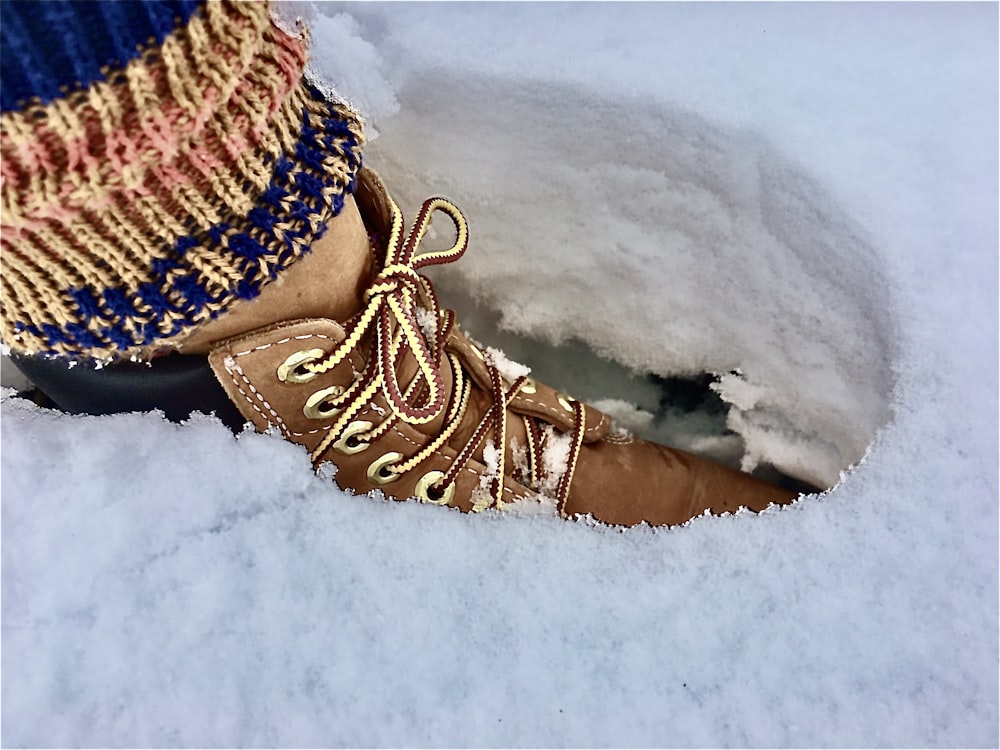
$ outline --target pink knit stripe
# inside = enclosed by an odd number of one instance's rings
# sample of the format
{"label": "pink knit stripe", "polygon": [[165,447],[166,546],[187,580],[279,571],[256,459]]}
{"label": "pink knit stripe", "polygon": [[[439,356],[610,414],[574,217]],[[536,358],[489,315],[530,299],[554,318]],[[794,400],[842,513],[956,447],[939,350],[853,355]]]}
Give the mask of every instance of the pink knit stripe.
{"label": "pink knit stripe", "polygon": [[[264,135],[273,131],[275,117],[301,77],[306,58],[306,43],[269,26],[261,35],[249,36],[244,48],[229,49],[222,45],[211,65],[187,67],[194,80],[185,82],[185,90],[203,92],[195,106],[172,95],[178,73],[165,68],[163,55],[154,50],[129,64],[127,72],[95,85],[103,90],[79,93],[72,102],[60,101],[41,109],[45,116],[31,118],[31,132],[5,117],[0,142],[5,197],[13,197],[3,219],[4,229],[34,226],[37,220],[66,219],[71,211],[100,210],[114,200],[110,194],[147,194],[144,185],[153,170],[169,189],[203,185],[240,175],[239,163],[275,155],[277,145],[272,138],[266,152],[260,152]],[[132,107],[132,116],[115,117],[113,111]],[[163,44],[181,44],[171,34]],[[298,117],[285,124],[294,127]],[[118,124],[106,128],[110,119]]]}
{"label": "pink knit stripe", "polygon": [[[109,163],[94,164],[94,158],[83,142],[74,143],[67,153],[80,168],[70,175],[70,181],[59,186],[55,194],[36,192],[29,215],[11,212],[4,216],[3,230],[36,229],[52,220],[67,221],[83,210],[100,211],[123,196],[137,197],[151,194],[151,184],[157,184],[171,193],[181,187],[199,186],[227,177],[231,179],[239,172],[234,165],[260,146],[261,137],[271,126],[265,121],[258,121],[253,128],[238,129],[225,140],[215,132],[206,132],[203,141],[192,144],[175,137],[176,131],[165,129],[155,130],[162,139],[158,151],[161,158],[140,164],[134,137],[123,128],[109,133],[106,139],[107,152],[113,156]],[[49,150],[39,149],[30,151],[37,164],[51,164]],[[294,121],[287,124],[294,134],[298,126]],[[102,173],[111,173],[116,179]]]}

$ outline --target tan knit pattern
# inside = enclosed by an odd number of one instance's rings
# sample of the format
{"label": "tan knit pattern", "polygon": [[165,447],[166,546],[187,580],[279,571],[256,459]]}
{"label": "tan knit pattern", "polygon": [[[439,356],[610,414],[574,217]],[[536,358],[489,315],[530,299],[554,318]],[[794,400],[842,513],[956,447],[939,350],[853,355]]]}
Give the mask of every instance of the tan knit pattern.
{"label": "tan knit pattern", "polygon": [[[134,349],[104,340],[103,327],[123,317],[123,336],[148,341],[151,323],[165,343],[184,326],[206,321],[233,302],[232,293],[241,282],[261,283],[308,248],[315,231],[335,213],[335,204],[359,168],[352,148],[362,140],[360,121],[348,108],[313,98],[300,78],[306,61],[305,43],[273,27],[265,2],[209,2],[202,12],[120,70],[107,71],[105,80],[50,103],[3,115],[0,130],[2,195],[0,199],[0,274],[3,342],[20,351],[81,354],[80,341],[58,342],[23,328],[81,324],[103,341],[86,345],[86,355],[120,356]],[[272,182],[276,157],[294,157],[307,114],[314,122],[326,118],[349,123],[351,144],[340,139],[323,155],[320,168],[296,163],[289,178],[294,186],[298,173],[307,173],[323,183],[321,200],[295,218],[281,218],[270,233],[248,230],[263,244],[287,241],[281,251],[248,261],[228,245],[248,229],[245,218]],[[156,313],[136,290],[154,280],[171,306],[185,312]],[[215,301],[197,310],[178,288],[191,274]],[[165,277],[156,279],[150,268],[156,259],[175,258],[177,241],[196,239]],[[67,289],[94,289],[100,310],[94,319],[82,314],[80,304]],[[127,315],[121,316],[99,296],[107,288],[121,290],[128,301]]]}

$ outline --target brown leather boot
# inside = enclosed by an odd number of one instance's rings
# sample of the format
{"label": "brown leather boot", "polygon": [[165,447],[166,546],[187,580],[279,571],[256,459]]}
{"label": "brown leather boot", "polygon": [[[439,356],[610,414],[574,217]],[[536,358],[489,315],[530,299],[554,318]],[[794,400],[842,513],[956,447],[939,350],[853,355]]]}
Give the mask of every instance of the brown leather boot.
{"label": "brown leather boot", "polygon": [[[200,329],[182,348],[189,352],[208,351],[210,365],[236,407],[259,431],[274,430],[309,449],[315,467],[332,462],[338,486],[364,494],[377,489],[396,499],[411,498],[473,512],[489,508],[558,512],[565,517],[589,515],[608,524],[680,524],[707,511],[718,514],[745,507],[758,511],[773,503],[790,503],[795,494],[684,452],[639,440],[612,429],[611,420],[601,412],[528,377],[527,370],[476,344],[459,329],[453,312],[441,308],[431,285],[419,269],[460,259],[468,244],[468,228],[459,210],[445,199],[426,200],[408,234],[404,232],[402,215],[373,171],[364,171],[359,182],[356,213],[346,211],[336,228],[342,256],[329,282],[311,284],[290,303],[300,312],[292,321],[280,309],[288,303],[278,289]],[[433,213],[444,213],[455,225],[457,240],[448,251],[417,253]],[[299,274],[320,273],[313,259],[298,263]],[[333,285],[336,299],[320,298]],[[310,309],[337,311],[315,316]]]}

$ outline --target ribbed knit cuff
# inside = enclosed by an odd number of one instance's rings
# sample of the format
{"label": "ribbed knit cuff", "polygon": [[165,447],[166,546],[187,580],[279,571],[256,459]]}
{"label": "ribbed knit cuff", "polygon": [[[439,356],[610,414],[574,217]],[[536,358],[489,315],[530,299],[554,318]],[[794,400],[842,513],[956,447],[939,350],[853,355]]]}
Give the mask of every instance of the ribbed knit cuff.
{"label": "ribbed knit cuff", "polygon": [[307,44],[272,25],[267,4],[242,2],[210,2],[123,67],[104,70],[102,78],[45,102],[40,97],[18,111],[2,113],[0,143],[3,179],[0,236],[0,330],[4,343],[19,352],[109,358],[128,356],[150,346],[169,346],[172,340],[224,312],[236,300],[249,299],[310,248],[342,206],[360,168],[361,122],[346,106],[327,101],[302,79]]}

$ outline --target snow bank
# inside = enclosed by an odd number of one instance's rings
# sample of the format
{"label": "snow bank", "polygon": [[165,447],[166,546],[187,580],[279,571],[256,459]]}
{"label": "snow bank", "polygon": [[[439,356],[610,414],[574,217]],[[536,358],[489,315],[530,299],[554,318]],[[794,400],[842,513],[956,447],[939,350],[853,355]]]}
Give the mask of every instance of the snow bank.
{"label": "snow bank", "polygon": [[[150,414],[87,419],[53,414],[7,394],[2,402],[3,745],[467,746],[997,746],[997,10],[991,5],[384,5],[326,7],[331,59],[357,62],[330,85],[375,115],[380,135],[368,153],[410,213],[427,193],[450,192],[472,220],[472,248],[441,282],[485,319],[495,315],[538,355],[567,352],[565,373],[643,409],[657,397],[648,382],[585,366],[587,346],[634,369],[662,373],[717,372],[743,455],[828,484],[863,457],[834,490],[777,512],[697,519],[679,529],[618,531],[555,519],[478,516],[345,495],[309,472],[306,454],[267,435],[233,436],[209,417],[174,426]],[[502,339],[472,324],[475,336],[514,355]]]}

